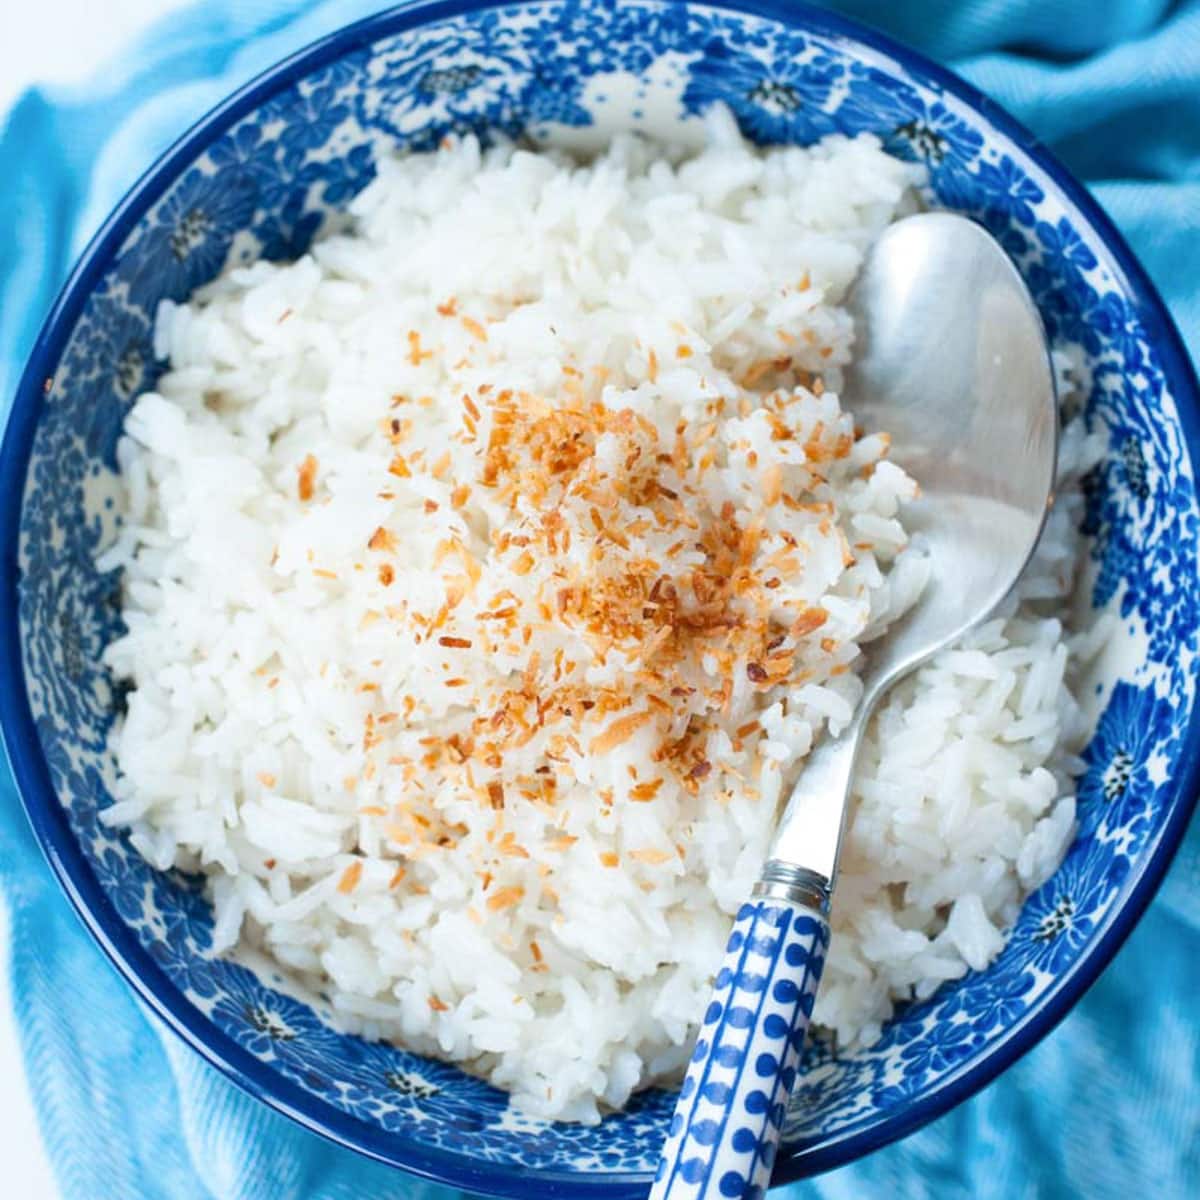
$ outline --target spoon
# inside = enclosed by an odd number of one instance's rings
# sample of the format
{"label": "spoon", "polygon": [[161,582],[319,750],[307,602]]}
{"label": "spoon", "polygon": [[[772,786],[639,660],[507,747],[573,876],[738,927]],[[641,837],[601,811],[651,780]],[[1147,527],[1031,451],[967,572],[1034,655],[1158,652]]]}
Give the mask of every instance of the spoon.
{"label": "spoon", "polygon": [[842,391],[842,403],[864,426],[892,434],[893,459],[918,481],[921,493],[905,512],[905,527],[922,541],[930,557],[930,578],[916,606],[866,649],[861,700],[849,725],[813,750],[782,817],[752,898],[740,908],[700,1031],[650,1194],[652,1200],[758,1199],[767,1188],[829,943],[828,919],[855,757],[874,706],[889,686],[986,619],[1014,586],[1035,547],[1053,497],[1057,442],[1056,394],[1046,337],[1037,309],[1013,264],[986,230],[961,216],[934,212],[909,216],[888,227],[869,251],[848,303],[858,334],[858,350]]}

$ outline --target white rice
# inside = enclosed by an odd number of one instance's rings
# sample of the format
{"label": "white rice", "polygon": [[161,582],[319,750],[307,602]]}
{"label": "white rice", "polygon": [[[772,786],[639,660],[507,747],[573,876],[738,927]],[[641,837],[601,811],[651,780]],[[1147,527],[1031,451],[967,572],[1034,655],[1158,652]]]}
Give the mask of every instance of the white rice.
{"label": "white rice", "polygon": [[[217,951],[249,946],[329,996],[340,1025],[461,1063],[507,1089],[532,1113],[585,1121],[682,1065],[734,912],[757,876],[782,797],[815,739],[845,723],[858,699],[857,648],[918,597],[926,565],[906,544],[900,505],[914,490],[874,430],[856,440],[835,395],[853,334],[841,301],[868,244],[912,199],[919,173],[864,137],[759,153],[718,114],[705,151],[688,159],[625,137],[592,164],[461,140],[434,155],[390,159],[352,207],[353,231],[322,240],[299,262],[231,270],[184,306],[162,305],[156,338],[172,369],[134,406],[118,451],[127,493],[127,520],[102,565],[123,568],[126,635],[108,649],[107,663],[134,686],[112,741],[121,776],[108,822],[126,827],[151,864],[206,872],[215,906]],[[873,1037],[896,1003],[991,960],[1024,896],[1055,869],[1074,828],[1070,775],[1083,724],[1070,691],[1072,648],[1058,617],[1077,558],[1069,487],[1018,604],[892,693],[876,720],[863,758],[817,1019],[845,1041]],[[1095,449],[1069,430],[1063,462],[1076,471]],[[669,593],[637,591],[651,578],[671,579],[683,618],[667,618]]]}

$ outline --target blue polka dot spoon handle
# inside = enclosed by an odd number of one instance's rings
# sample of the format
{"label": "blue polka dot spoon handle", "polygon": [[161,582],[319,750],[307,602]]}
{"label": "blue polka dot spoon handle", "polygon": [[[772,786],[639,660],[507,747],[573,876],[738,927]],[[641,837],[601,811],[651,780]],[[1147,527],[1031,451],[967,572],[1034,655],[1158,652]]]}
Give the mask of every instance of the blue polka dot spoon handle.
{"label": "blue polka dot spoon handle", "polygon": [[652,1200],[734,1200],[762,1197],[768,1185],[788,1100],[793,1088],[829,941],[829,925],[817,909],[791,899],[762,897],[745,904],[738,914],[688,1069],[650,1196]]}

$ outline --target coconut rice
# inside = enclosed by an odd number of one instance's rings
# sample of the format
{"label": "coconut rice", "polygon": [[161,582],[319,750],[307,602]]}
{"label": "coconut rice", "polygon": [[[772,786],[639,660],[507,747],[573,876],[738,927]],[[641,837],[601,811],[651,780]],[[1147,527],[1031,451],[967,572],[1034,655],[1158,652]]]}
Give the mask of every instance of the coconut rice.
{"label": "coconut rice", "polygon": [[[478,1071],[538,1115],[586,1121],[682,1067],[737,905],[750,893],[785,794],[816,739],[843,727],[859,698],[859,648],[918,598],[927,567],[903,530],[903,507],[918,485],[889,461],[886,430],[858,430],[836,396],[854,334],[841,302],[869,243],[913,202],[921,174],[865,137],[759,152],[718,114],[702,152],[683,155],[625,136],[585,166],[558,155],[456,141],[434,154],[387,159],[352,207],[349,230],[322,239],[298,262],[233,268],[184,305],[162,304],[155,336],[171,369],[131,410],[118,451],[128,506],[103,566],[123,570],[125,635],[107,649],[107,665],[133,688],[113,738],[118,800],[105,814],[155,867],[203,871],[215,906],[215,951],[251,948],[328,998],[339,1024]],[[1073,832],[1072,757],[1085,730],[1069,684],[1090,646],[1065,637],[1060,616],[1077,560],[1071,482],[1095,448],[1071,427],[1062,454],[1068,484],[1019,597],[964,646],[944,654],[889,695],[866,740],[833,920],[833,944],[814,1018],[845,1042],[873,1038],[896,1004],[991,961],[1026,894],[1054,871]]]}

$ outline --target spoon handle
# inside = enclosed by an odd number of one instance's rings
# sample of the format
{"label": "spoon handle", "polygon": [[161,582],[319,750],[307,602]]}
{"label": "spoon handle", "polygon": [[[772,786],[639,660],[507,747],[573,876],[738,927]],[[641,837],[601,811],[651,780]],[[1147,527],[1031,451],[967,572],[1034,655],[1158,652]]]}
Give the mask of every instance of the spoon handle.
{"label": "spoon handle", "polygon": [[744,904],[738,914],[681,1090],[649,1200],[757,1200],[767,1189],[789,1097],[796,1079],[801,1054],[829,942],[829,925],[816,909],[789,899],[762,897]]}

